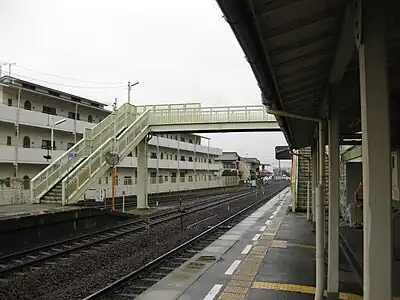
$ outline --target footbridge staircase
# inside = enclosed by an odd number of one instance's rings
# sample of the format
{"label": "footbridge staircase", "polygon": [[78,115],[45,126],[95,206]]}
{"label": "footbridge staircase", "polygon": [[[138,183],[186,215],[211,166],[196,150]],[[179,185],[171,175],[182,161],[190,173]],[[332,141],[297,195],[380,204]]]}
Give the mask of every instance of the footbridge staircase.
{"label": "footbridge staircase", "polygon": [[279,131],[280,128],[274,116],[267,114],[264,106],[211,107],[203,107],[199,104],[185,104],[142,106],[134,106],[130,104],[125,104],[91,129],[86,129],[83,139],[58,158],[31,180],[30,185],[30,191],[31,203],[59,203],[64,205],[76,203],[90,187],[94,183],[110,168],[105,159],[107,152],[112,151],[118,153],[122,161],[131,152],[152,132],[156,133],[161,132],[227,132],[262,131]]}

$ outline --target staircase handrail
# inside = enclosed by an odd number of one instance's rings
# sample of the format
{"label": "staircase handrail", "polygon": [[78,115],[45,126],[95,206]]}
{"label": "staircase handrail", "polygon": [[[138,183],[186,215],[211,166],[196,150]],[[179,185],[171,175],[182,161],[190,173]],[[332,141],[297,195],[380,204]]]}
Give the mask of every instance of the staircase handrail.
{"label": "staircase handrail", "polygon": [[[137,118],[132,124],[128,126],[118,138],[114,136],[107,139],[103,144],[90,154],[87,158],[78,168],[74,170],[65,177],[62,182],[62,204],[65,205],[69,197],[80,185],[91,177],[93,173],[97,171],[105,162],[105,154],[109,151],[114,151],[120,154],[120,161],[130,152],[126,148],[133,140],[137,134],[138,129],[143,130],[145,126],[149,126],[148,121],[145,125],[144,122],[149,120],[149,110],[148,110]],[[71,191],[69,188],[74,182],[76,188]]]}
{"label": "staircase handrail", "polygon": [[54,183],[55,180],[50,179],[55,179],[65,175],[64,173],[68,172],[69,167],[70,168],[77,162],[83,158],[81,155],[84,150],[85,146],[85,141],[86,140],[82,139],[72,147],[60,156],[30,180],[30,193],[31,203],[35,202],[35,199],[41,196],[41,195],[50,185]]}
{"label": "staircase handrail", "polygon": [[275,116],[268,114],[264,106],[235,106],[213,107],[185,108],[157,109],[152,111],[152,124],[156,125],[176,123],[197,123],[201,122],[210,123],[237,122],[259,121],[263,122],[267,121],[276,122]]}

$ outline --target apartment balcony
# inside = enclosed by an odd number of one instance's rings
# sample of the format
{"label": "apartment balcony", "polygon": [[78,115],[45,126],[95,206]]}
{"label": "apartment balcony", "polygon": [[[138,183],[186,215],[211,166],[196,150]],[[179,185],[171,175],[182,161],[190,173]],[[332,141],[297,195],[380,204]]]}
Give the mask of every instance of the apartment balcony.
{"label": "apartment balcony", "polygon": [[[211,164],[204,163],[183,161],[179,161],[162,159],[158,160],[158,164],[156,159],[148,158],[148,168],[156,169],[157,167],[160,169],[170,169],[177,170],[179,165],[179,170],[208,170],[208,166],[211,171],[219,171],[220,167],[219,163],[209,163]],[[127,157],[120,163],[119,167],[137,167],[137,157]]]}
{"label": "apartment balcony", "polygon": [[[213,155],[218,156],[222,155],[222,150],[217,148],[211,148],[213,147],[208,148],[208,146],[189,143],[161,137],[158,137],[158,143],[159,147],[178,149],[178,145],[180,150],[200,153],[207,154],[209,150],[210,155]],[[156,146],[157,146],[157,137],[153,137],[149,142],[149,145]]]}
{"label": "apartment balcony", "polygon": [[[49,128],[53,123],[62,119],[66,119],[67,121],[57,126],[57,130],[70,132],[74,132],[74,120],[62,116],[58,116],[46,114],[41,112],[30,110],[26,110],[20,107],[19,112],[19,125],[25,125],[44,128]],[[17,117],[18,108],[16,107],[0,104],[0,121],[12,123],[16,123]],[[76,133],[84,133],[85,128],[92,128],[97,124],[78,120],[76,122]]]}
{"label": "apartment balcony", "polygon": [[[211,171],[217,171],[221,168],[219,163],[209,163],[211,164],[197,162],[181,161],[162,159],[159,160],[150,158],[148,160],[148,167],[156,169],[157,167],[160,169],[178,169],[178,162],[179,164],[179,169],[184,170],[208,170],[208,166]],[[35,164],[48,164],[51,162],[43,157],[51,152],[46,149],[36,148],[29,148],[17,147],[18,155],[18,163]],[[16,156],[16,147],[12,146],[0,145],[0,163],[14,163]],[[119,167],[137,167],[137,157],[126,157],[119,165]],[[52,159],[55,160],[65,152],[65,150],[53,150]]]}
{"label": "apartment balcony", "polygon": [[[48,164],[51,162],[43,157],[48,154],[48,150],[39,148],[29,148],[17,147],[18,153],[18,163],[35,164]],[[0,145],[0,163],[14,163],[16,156],[16,146],[10,146]],[[54,150],[52,159],[54,160],[63,154],[66,150]]]}

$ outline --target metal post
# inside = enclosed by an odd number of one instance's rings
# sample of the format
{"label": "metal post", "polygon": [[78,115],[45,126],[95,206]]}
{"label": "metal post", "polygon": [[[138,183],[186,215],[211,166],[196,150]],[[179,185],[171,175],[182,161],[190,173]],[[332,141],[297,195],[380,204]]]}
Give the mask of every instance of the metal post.
{"label": "metal post", "polygon": [[111,211],[115,212],[115,205],[114,201],[115,193],[115,166],[113,166],[112,169],[112,191],[111,204],[112,208],[111,206]]}
{"label": "metal post", "polygon": [[159,193],[159,161],[160,157],[159,146],[159,136],[157,133],[156,138],[156,144],[157,154],[156,152],[157,157],[156,172],[156,178],[157,176],[156,180],[157,194]]}
{"label": "metal post", "polygon": [[279,168],[278,166],[278,172],[279,180],[281,180],[281,161],[279,158],[278,163]]}
{"label": "metal post", "polygon": [[177,186],[177,191],[180,191],[180,180],[181,182],[180,173],[180,134],[178,134],[178,142],[177,140],[178,145],[177,154],[178,152],[177,163],[177,177],[178,178],[179,175],[179,180],[177,178]]}
{"label": "metal post", "polygon": [[364,246],[363,265],[364,269],[363,286],[365,300],[386,299],[392,299],[392,228],[391,205],[391,156],[389,97],[387,71],[388,66],[386,46],[386,34],[385,3],[373,0],[363,0],[362,5],[362,21],[361,25],[362,39],[359,49],[360,87],[361,105],[362,149],[363,179],[363,202]]}
{"label": "metal post", "polygon": [[130,81],[128,81],[128,104],[130,104],[130,98],[131,86]]}
{"label": "metal post", "polygon": [[314,224],[316,221],[316,198],[317,192],[318,172],[318,151],[317,142],[313,140],[312,149],[312,220]]}
{"label": "metal post", "polygon": [[307,220],[309,221],[311,220],[310,213],[310,203],[311,205],[310,196],[310,186],[311,176],[310,172],[311,172],[310,168],[311,162],[311,157],[309,161],[308,159],[308,165],[307,180],[308,178],[307,185]]}
{"label": "metal post", "polygon": [[210,167],[209,161],[210,153],[210,139],[208,139],[207,142],[208,142],[207,153],[207,177],[208,187],[210,187],[210,179],[209,181],[210,177],[209,179]]}
{"label": "metal post", "polygon": [[78,143],[77,142],[77,120],[78,108],[78,104],[76,104],[75,107],[75,111],[74,126],[74,144]]}
{"label": "metal post", "polygon": [[122,201],[123,199],[122,207],[122,211],[125,212],[125,192],[123,192],[122,195]]}
{"label": "metal post", "polygon": [[324,166],[325,158],[325,140],[323,126],[323,121],[319,121],[319,173],[318,192],[316,202],[316,287],[315,300],[323,300],[324,298],[325,273],[324,258],[324,174],[325,170]]}
{"label": "metal post", "polygon": [[128,83],[128,102],[130,105],[130,94],[132,87],[139,84],[139,82],[134,82],[136,83],[131,84],[129,80]]}
{"label": "metal post", "polygon": [[329,300],[339,300],[339,229],[340,207],[340,191],[339,178],[340,174],[339,145],[339,115],[337,99],[332,97],[330,100],[329,138],[329,166],[329,212],[328,235],[329,242],[328,243],[328,266],[327,295]]}
{"label": "metal post", "polygon": [[51,128],[51,138],[50,153],[51,161],[53,161],[53,150],[54,146],[53,148],[54,140],[54,125],[52,125]]}

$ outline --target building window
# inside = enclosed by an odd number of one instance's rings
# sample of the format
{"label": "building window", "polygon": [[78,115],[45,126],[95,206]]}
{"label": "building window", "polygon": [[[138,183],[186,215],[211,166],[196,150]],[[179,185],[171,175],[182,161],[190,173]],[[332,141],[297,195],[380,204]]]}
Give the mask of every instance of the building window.
{"label": "building window", "polygon": [[168,175],[164,176],[164,181],[167,182],[168,182],[168,176],[166,176]]}
{"label": "building window", "polygon": [[25,190],[29,190],[30,186],[30,181],[29,176],[25,175],[23,178],[23,189]]}
{"label": "building window", "polygon": [[49,107],[45,106],[43,106],[43,108],[42,112],[47,114],[56,115],[56,108]]}
{"label": "building window", "polygon": [[208,158],[208,163],[212,163],[210,158],[209,160]]}
{"label": "building window", "polygon": [[138,155],[137,151],[137,147],[135,147],[135,157],[139,156]]}
{"label": "building window", "polygon": [[189,182],[193,182],[193,176],[188,176],[188,180]]}
{"label": "building window", "polygon": [[23,139],[23,148],[30,148],[31,145],[30,138],[27,136],[26,135]]}
{"label": "building window", "polygon": [[180,172],[180,182],[185,182],[185,173],[184,172]]}
{"label": "building window", "polygon": [[[42,144],[41,148],[44,149],[50,149],[51,147],[51,141],[49,140],[42,140]],[[56,149],[55,142],[54,140],[53,142],[53,150],[55,150]]]}
{"label": "building window", "polygon": [[157,159],[157,155],[156,152],[151,152],[150,154],[150,158],[155,159]]}
{"label": "building window", "polygon": [[76,144],[72,143],[68,143],[67,146],[67,150],[68,150],[74,146]]}
{"label": "building window", "polygon": [[105,184],[106,184],[110,183],[108,181],[108,177],[105,177]]}
{"label": "building window", "polygon": [[9,98],[8,101],[8,106],[12,106],[12,99]]}
{"label": "building window", "polygon": [[180,140],[181,142],[185,142],[185,138],[183,137],[181,137]]}
{"label": "building window", "polygon": [[155,172],[151,172],[150,175],[150,184],[155,184],[156,182],[157,177],[157,173]]}
{"label": "building window", "polygon": [[209,182],[210,181],[212,180],[212,176],[210,174],[208,177]]}
{"label": "building window", "polygon": [[132,185],[132,177],[130,176],[124,176],[124,185]]}
{"label": "building window", "polygon": [[93,119],[91,115],[89,115],[88,118],[88,122],[91,123],[93,122]]}
{"label": "building window", "polygon": [[176,172],[172,172],[171,175],[171,183],[176,183],[177,175],[177,173]]}
{"label": "building window", "polygon": [[160,154],[160,159],[164,159],[164,153],[162,151]]}
{"label": "building window", "polygon": [[190,138],[189,140],[189,143],[192,144],[193,144],[193,142]]}
{"label": "building window", "polygon": [[178,135],[175,135],[174,138],[176,140],[178,140]]}
{"label": "building window", "polygon": [[129,157],[133,157],[131,156],[133,155],[131,151],[127,156]]}
{"label": "building window", "polygon": [[[68,112],[68,118],[75,119],[75,112]],[[80,120],[80,115],[78,112],[76,119],[79,120]]]}
{"label": "building window", "polygon": [[102,180],[101,176],[98,180],[98,184],[101,185],[102,184]]}
{"label": "building window", "polygon": [[31,110],[31,105],[30,101],[25,101],[24,104],[24,109],[29,110]]}
{"label": "building window", "polygon": [[178,157],[176,153],[174,157],[175,161],[179,160],[178,159]]}
{"label": "building window", "polygon": [[163,177],[164,176],[160,175],[158,177],[158,183],[161,183],[159,184],[163,183]]}
{"label": "building window", "polygon": [[188,159],[189,162],[193,162],[193,157],[189,156]]}
{"label": "building window", "polygon": [[185,161],[185,156],[181,156],[180,159],[181,161]]}
{"label": "building window", "polygon": [[6,179],[5,177],[5,186],[7,187],[11,187],[11,180],[8,176]]}
{"label": "building window", "polygon": [[7,146],[11,146],[11,136],[7,136],[7,143],[6,141]]}

